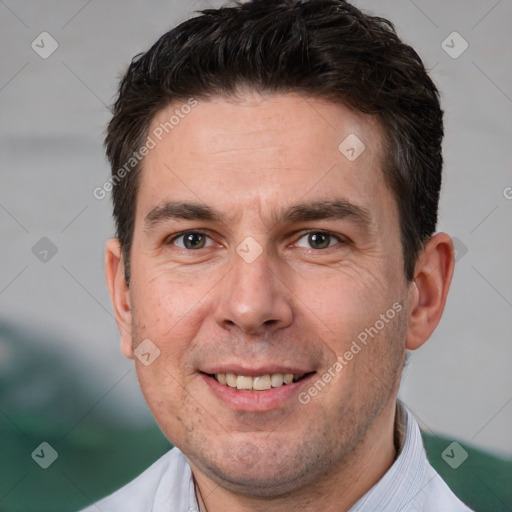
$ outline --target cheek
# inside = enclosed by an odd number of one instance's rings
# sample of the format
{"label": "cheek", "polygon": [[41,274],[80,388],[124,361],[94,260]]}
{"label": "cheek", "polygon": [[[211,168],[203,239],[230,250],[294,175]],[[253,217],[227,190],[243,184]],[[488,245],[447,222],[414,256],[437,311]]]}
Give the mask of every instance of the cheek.
{"label": "cheek", "polygon": [[138,300],[132,304],[133,330],[134,345],[136,345],[148,338],[158,347],[159,356],[148,366],[137,360],[136,364],[137,374],[141,390],[151,411],[161,427],[177,432],[182,429],[182,419],[177,411],[183,410],[187,402],[186,389],[191,379],[195,373],[189,355],[201,323],[204,312],[194,293],[190,293],[190,288],[182,289],[180,294],[169,291],[175,289],[167,283],[152,281],[142,290],[133,291]]}
{"label": "cheek", "polygon": [[187,423],[186,419],[191,410],[190,399],[186,392],[186,387],[183,383],[187,381],[180,366],[170,363],[166,354],[162,354],[151,366],[147,367],[137,363],[137,376],[141,390],[148,406],[161,429],[165,432],[170,432],[174,436],[183,431],[184,427]]}
{"label": "cheek", "polygon": [[340,307],[337,320],[332,320],[324,342],[331,356],[326,369],[318,378],[324,378],[329,372],[333,378],[332,393],[325,395],[326,408],[338,411],[340,407],[360,407],[367,403],[369,409],[385,400],[398,385],[403,362],[407,325],[405,308],[401,299],[382,305],[367,303],[363,307],[346,302],[343,311]]}
{"label": "cheek", "polygon": [[158,357],[148,367],[136,360],[139,383],[149,405],[158,419],[158,410],[164,403],[179,404],[181,392],[195,372],[189,355],[194,347],[194,341],[208,311],[204,294],[194,286],[166,279],[161,274],[158,278],[146,279],[141,275],[137,275],[137,281],[132,282],[132,320],[133,340],[135,348],[144,340],[148,339],[155,344],[159,352]]}
{"label": "cheek", "polygon": [[209,287],[208,282],[200,278],[192,280],[173,275],[164,269],[157,268],[149,272],[138,274],[131,284],[132,313],[134,318],[134,326],[140,335],[166,343],[168,339],[184,340],[183,329],[193,329],[202,313],[205,299]]}
{"label": "cheek", "polygon": [[331,349],[336,352],[343,351],[348,344],[367,328],[373,326],[397,301],[401,301],[403,291],[379,272],[374,272],[370,269],[356,268],[347,265],[318,280],[311,279],[303,280],[297,292],[299,310],[298,315],[308,318],[313,322],[315,332],[323,334],[322,339],[330,340]]}

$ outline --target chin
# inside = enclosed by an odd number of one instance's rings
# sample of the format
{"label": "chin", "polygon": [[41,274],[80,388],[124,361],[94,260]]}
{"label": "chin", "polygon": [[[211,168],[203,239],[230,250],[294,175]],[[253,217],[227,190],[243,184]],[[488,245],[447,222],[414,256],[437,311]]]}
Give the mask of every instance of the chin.
{"label": "chin", "polygon": [[218,451],[212,453],[210,445],[209,453],[201,452],[198,458],[193,457],[192,462],[213,481],[223,488],[232,492],[256,498],[279,498],[306,486],[316,480],[324,473],[328,471],[333,461],[331,457],[323,457],[315,462],[302,443],[287,444],[287,449],[284,449],[285,443],[282,439],[274,443],[264,442],[258,443],[248,437],[245,441],[227,443],[223,446],[218,447]]}
{"label": "chin", "polygon": [[270,461],[260,467],[256,465],[250,468],[229,468],[213,466],[208,471],[210,478],[220,486],[234,493],[257,498],[278,498],[286,495],[308,484],[310,479],[312,482],[315,478],[305,478],[305,473],[300,473],[297,468],[284,468],[274,464],[273,469]]}

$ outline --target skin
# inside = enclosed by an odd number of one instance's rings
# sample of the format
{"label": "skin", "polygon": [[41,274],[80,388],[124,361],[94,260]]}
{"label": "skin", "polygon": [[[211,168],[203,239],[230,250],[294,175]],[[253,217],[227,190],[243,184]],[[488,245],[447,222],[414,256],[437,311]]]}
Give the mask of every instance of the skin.
{"label": "skin", "polygon": [[[452,240],[442,232],[432,237],[419,257],[413,282],[405,279],[396,202],[386,184],[380,168],[383,157],[381,128],[374,119],[328,102],[292,94],[263,96],[246,91],[236,99],[217,97],[200,102],[144,159],[137,201],[129,287],[126,283],[118,240],[109,240],[106,250],[106,274],[126,357],[134,358],[134,348],[147,337],[160,349],[160,356],[148,367],[135,358],[139,383],[150,408],[164,433],[187,456],[208,511],[309,511],[348,510],[388,470],[396,455],[393,440],[395,405],[406,348],[414,351],[426,341],[441,318],[453,271],[454,259]],[[275,364],[314,371],[313,381],[295,383],[293,393],[272,409],[261,411],[224,402],[212,389],[201,371],[228,364],[259,369]],[[333,379],[305,405],[298,400],[298,393],[306,391],[348,350],[358,334],[374,324],[397,302],[403,307]],[[279,217],[282,211],[298,203],[345,201],[366,211],[367,222],[359,222],[355,216],[309,220]],[[146,216],[170,201],[204,204],[224,216],[219,220],[160,218],[148,224]],[[337,148],[350,133],[365,143],[365,152],[351,162]],[[203,248],[185,248],[183,238],[174,238],[183,230],[197,230],[208,236]],[[262,251],[250,264],[235,249],[250,235],[256,242],[249,251]],[[325,249],[315,245],[307,235],[310,230],[332,233]],[[156,116],[149,132],[170,117],[178,105],[171,105]]]}

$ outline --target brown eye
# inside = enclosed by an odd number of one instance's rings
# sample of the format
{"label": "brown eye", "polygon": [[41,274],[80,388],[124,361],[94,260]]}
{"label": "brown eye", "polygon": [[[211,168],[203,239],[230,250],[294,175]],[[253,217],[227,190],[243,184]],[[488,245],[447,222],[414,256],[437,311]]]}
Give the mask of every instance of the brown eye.
{"label": "brown eye", "polygon": [[323,249],[329,247],[331,239],[330,235],[323,233],[310,233],[308,236],[308,241],[312,248],[319,249]]}
{"label": "brown eye", "polygon": [[180,235],[173,239],[172,243],[181,248],[189,250],[201,249],[207,246],[208,238],[204,233],[198,232],[188,232]]}
{"label": "brown eye", "polygon": [[298,246],[306,248],[319,250],[328,248],[341,242],[337,237],[327,232],[321,231],[313,231],[308,233],[301,237],[297,243]]}

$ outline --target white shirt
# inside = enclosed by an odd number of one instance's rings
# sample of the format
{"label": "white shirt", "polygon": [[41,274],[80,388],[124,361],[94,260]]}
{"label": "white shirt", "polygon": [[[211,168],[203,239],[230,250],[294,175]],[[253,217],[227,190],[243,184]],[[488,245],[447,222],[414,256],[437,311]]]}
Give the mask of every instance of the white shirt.
{"label": "white shirt", "polygon": [[[418,424],[410,412],[399,402],[397,406],[397,417],[399,428],[402,432],[401,448],[397,459],[377,484],[373,487],[351,508],[351,512],[472,512],[453,493],[429,463],[426,456]],[[173,448],[159,459],[138,477],[116,492],[85,509],[81,512],[198,512],[199,508],[196,500],[191,469],[186,458],[178,448]]]}

